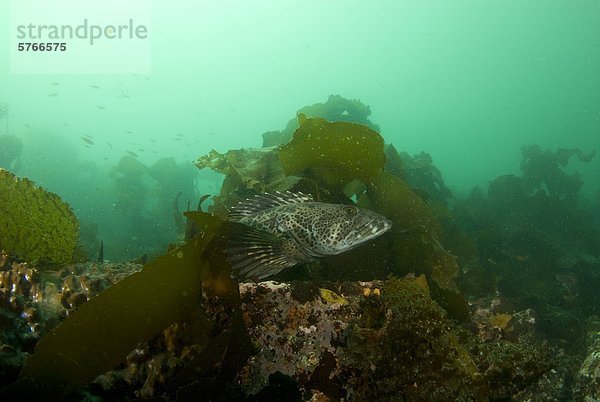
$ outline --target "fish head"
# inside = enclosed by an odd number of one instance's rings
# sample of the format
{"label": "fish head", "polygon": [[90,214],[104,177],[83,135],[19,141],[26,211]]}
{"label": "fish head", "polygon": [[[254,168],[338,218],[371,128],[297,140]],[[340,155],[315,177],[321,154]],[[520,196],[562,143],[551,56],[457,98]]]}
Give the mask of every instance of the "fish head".
{"label": "fish head", "polygon": [[364,243],[381,235],[390,229],[392,225],[391,220],[372,211],[352,205],[329,204],[331,209],[328,213],[324,214],[318,225],[317,234],[317,243],[321,253],[327,255],[333,255],[342,253],[355,248]]}

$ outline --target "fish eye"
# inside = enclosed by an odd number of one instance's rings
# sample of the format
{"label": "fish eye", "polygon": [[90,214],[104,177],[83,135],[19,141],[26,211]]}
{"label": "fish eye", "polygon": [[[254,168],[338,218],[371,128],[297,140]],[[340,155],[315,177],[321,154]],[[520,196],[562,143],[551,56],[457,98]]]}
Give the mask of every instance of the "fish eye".
{"label": "fish eye", "polygon": [[357,208],[353,206],[348,205],[343,207],[343,210],[346,216],[353,216],[357,215]]}

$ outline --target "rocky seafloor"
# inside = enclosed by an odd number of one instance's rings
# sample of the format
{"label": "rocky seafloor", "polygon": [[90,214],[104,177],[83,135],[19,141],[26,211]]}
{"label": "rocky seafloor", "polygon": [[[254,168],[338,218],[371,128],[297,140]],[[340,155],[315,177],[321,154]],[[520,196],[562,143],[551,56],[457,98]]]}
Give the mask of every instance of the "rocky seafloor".
{"label": "rocky seafloor", "polygon": [[[316,283],[306,281],[247,283],[239,284],[243,320],[250,340],[248,357],[234,373],[226,386],[216,391],[220,400],[449,400],[577,400],[594,401],[600,399],[600,320],[591,319],[583,353],[573,351],[566,345],[549,344],[536,328],[538,318],[534,310],[512,311],[501,295],[470,301],[470,322],[459,324],[447,318],[445,312],[430,298],[427,282],[423,276],[410,275],[405,278],[366,282]],[[72,265],[51,273],[41,273],[34,266],[14,261],[3,254],[0,258],[0,376],[3,387],[15,382],[28,354],[32,354],[38,339],[56,326],[74,310],[105,288],[141,268],[138,264],[89,263]],[[100,376],[83,391],[71,396],[72,400],[131,400],[149,398],[160,400],[185,400],[185,395],[177,385],[190,362],[202,352],[194,319],[175,323],[152,339],[131,351],[124,364]],[[209,315],[222,326],[230,325],[230,312],[217,300],[205,299],[202,303]]]}

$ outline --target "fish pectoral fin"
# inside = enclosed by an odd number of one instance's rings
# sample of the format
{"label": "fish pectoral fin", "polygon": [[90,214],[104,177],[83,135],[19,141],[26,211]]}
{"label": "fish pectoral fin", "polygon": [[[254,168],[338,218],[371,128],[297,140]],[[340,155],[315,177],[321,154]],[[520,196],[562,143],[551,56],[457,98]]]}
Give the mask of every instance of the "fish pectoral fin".
{"label": "fish pectoral fin", "polygon": [[278,273],[288,267],[296,265],[299,262],[285,252],[284,243],[285,241],[267,232],[246,226],[241,231],[230,239],[227,246],[224,250],[228,260],[231,264],[233,276],[239,279],[247,279],[260,280],[264,278]]}

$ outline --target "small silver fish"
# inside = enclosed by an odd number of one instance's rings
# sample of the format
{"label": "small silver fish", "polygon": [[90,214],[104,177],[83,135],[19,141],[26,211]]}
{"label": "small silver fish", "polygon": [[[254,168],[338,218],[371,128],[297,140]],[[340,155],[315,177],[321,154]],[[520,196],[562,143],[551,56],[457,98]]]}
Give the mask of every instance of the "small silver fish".
{"label": "small silver fish", "polygon": [[283,193],[278,192],[256,196],[240,203],[228,211],[231,220],[245,225],[247,229],[241,234],[239,239],[231,239],[225,251],[235,276],[241,279],[259,280],[278,273],[286,268],[321,257],[343,253],[383,234],[391,228],[392,222],[388,219],[371,211],[351,205],[333,204],[314,201],[311,195],[289,192]]}

